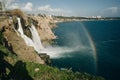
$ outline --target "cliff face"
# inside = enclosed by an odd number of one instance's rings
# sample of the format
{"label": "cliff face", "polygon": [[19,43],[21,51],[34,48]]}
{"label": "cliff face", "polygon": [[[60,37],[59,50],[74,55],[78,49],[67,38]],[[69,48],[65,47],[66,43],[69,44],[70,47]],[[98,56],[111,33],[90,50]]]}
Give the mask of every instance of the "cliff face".
{"label": "cliff face", "polygon": [[45,16],[44,17],[38,16],[30,16],[30,18],[37,24],[35,24],[38,32],[42,41],[45,46],[47,41],[47,43],[50,41],[54,39],[56,39],[56,37],[52,31],[51,29],[55,27],[56,27],[54,23],[53,24],[53,19],[48,16],[49,17]]}
{"label": "cliff face", "polygon": [[29,28],[33,22],[34,26],[35,25],[40,37],[41,37],[41,39],[43,43],[47,41],[49,41],[56,38],[56,37],[52,31],[49,23],[51,20],[48,19],[50,18],[42,17],[31,16],[29,17],[22,12],[23,11],[18,10],[14,10],[10,12],[10,15],[13,17],[9,19],[9,18],[1,22],[0,23],[0,30],[2,33],[4,37],[4,41],[2,42],[2,46],[3,45],[16,55],[17,55],[20,60],[22,60],[32,62],[43,64],[45,64],[45,62],[38,54],[37,55],[35,50],[34,48],[27,45],[24,40],[19,34],[21,34],[17,31],[18,27],[18,24],[17,17],[20,17],[21,18],[21,22],[23,29],[24,33],[30,38],[31,38],[31,34]]}
{"label": "cliff face", "polygon": [[[14,27],[13,23],[12,22],[8,25],[6,25],[2,27],[4,38],[4,44],[3,45],[11,51],[15,53],[18,57],[20,60],[33,62],[38,63],[44,64],[44,62],[36,53],[33,47],[31,47],[27,46],[25,42],[21,37],[21,36],[18,35],[15,30]],[[3,22],[4,23],[7,21]],[[7,22],[6,24],[8,24]]]}
{"label": "cliff face", "polygon": [[[17,16],[22,18],[23,26],[26,26],[26,28],[24,28],[24,32],[27,33],[27,32],[30,33],[28,32],[27,27],[31,25],[32,22],[35,26],[38,32],[40,37],[43,44],[43,45],[47,45],[45,43],[49,44],[49,40],[50,41],[54,39],[56,39],[56,37],[52,31],[52,29],[56,27],[56,26],[52,17],[44,15],[42,16],[29,16],[24,13],[21,11],[17,9],[12,11],[11,10],[11,15],[17,15]],[[31,35],[27,34],[26,35],[30,37],[30,36]]]}

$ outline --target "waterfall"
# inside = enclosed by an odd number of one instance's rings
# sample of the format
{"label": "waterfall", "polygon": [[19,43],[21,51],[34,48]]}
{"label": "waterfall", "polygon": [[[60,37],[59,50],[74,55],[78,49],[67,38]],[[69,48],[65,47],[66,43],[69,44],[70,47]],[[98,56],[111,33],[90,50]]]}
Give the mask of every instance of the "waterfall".
{"label": "waterfall", "polygon": [[35,47],[35,46],[32,40],[24,34],[21,23],[20,18],[17,18],[18,22],[18,27],[19,25],[18,32],[19,32],[21,37],[23,38],[25,42],[28,46],[32,46]]}
{"label": "waterfall", "polygon": [[19,31],[21,35],[24,35],[22,27],[20,18],[17,18],[19,27],[18,29],[18,33]]}
{"label": "waterfall", "polygon": [[34,25],[32,24],[33,25],[29,28],[32,34],[32,39],[31,39],[24,34],[23,29],[22,27],[20,18],[17,18],[18,22],[18,27],[19,25],[18,31],[20,34],[20,35],[24,40],[27,45],[30,46],[34,47],[35,51],[36,50],[39,54],[43,48],[44,50],[44,47],[43,47],[38,33]]}
{"label": "waterfall", "polygon": [[43,47],[38,33],[34,25],[32,24],[31,28],[30,29],[30,30],[32,34],[32,39],[34,44],[37,51],[40,51],[44,49],[44,47]]}

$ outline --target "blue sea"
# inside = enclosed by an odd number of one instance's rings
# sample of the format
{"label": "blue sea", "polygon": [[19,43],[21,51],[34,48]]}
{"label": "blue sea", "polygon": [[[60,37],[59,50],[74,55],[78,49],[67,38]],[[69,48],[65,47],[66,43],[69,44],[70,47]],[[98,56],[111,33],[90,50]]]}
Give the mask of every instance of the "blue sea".
{"label": "blue sea", "polygon": [[120,40],[120,20],[99,20],[95,21],[77,21],[69,22],[57,23],[58,27],[55,29],[54,30],[56,36],[57,34],[58,38],[59,39],[55,40],[57,46],[62,47],[67,47],[67,49],[71,49],[71,51],[64,51],[65,49],[63,48],[63,53],[61,54],[62,56],[55,58],[52,59],[52,65],[63,69],[64,68],[71,69],[74,71],[78,71],[83,73],[86,72],[95,75],[102,76],[107,80],[120,80]]}

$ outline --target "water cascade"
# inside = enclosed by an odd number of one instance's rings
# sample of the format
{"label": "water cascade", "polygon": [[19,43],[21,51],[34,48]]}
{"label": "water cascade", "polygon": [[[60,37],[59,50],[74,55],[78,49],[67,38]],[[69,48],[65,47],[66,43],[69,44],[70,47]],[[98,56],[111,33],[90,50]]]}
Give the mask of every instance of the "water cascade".
{"label": "water cascade", "polygon": [[20,35],[24,40],[27,45],[30,46],[34,47],[35,50],[39,53],[41,53],[41,50],[45,49],[44,48],[42,45],[39,35],[34,25],[32,24],[33,25],[29,28],[32,34],[32,39],[31,39],[24,34],[23,30],[20,19],[21,18],[17,18],[18,22],[18,27],[19,25],[18,31],[20,34]]}
{"label": "water cascade", "polygon": [[32,40],[35,46],[35,50],[38,52],[39,52],[45,48],[43,47],[38,33],[34,25],[32,24],[31,28],[30,29],[30,30],[32,34]]}
{"label": "water cascade", "polygon": [[18,22],[18,27],[19,25],[18,31],[21,35],[25,35],[24,34],[22,27],[20,18],[17,18]]}
{"label": "water cascade", "polygon": [[35,47],[35,46],[32,40],[24,34],[21,23],[20,18],[17,18],[18,22],[18,27],[19,25],[18,32],[19,32],[21,37],[23,38],[25,42],[28,46],[32,46]]}

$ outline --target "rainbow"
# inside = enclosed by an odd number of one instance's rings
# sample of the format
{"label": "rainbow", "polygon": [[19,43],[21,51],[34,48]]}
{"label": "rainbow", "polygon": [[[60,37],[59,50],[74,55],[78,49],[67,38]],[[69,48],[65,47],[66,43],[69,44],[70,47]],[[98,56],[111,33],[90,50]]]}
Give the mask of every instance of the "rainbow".
{"label": "rainbow", "polygon": [[93,51],[93,56],[94,60],[95,64],[94,62],[95,66],[95,72],[97,72],[97,53],[96,48],[92,39],[92,38],[89,33],[85,27],[85,25],[81,22],[80,21],[81,26],[85,32],[87,37],[88,37],[88,39],[90,43],[90,45]]}

